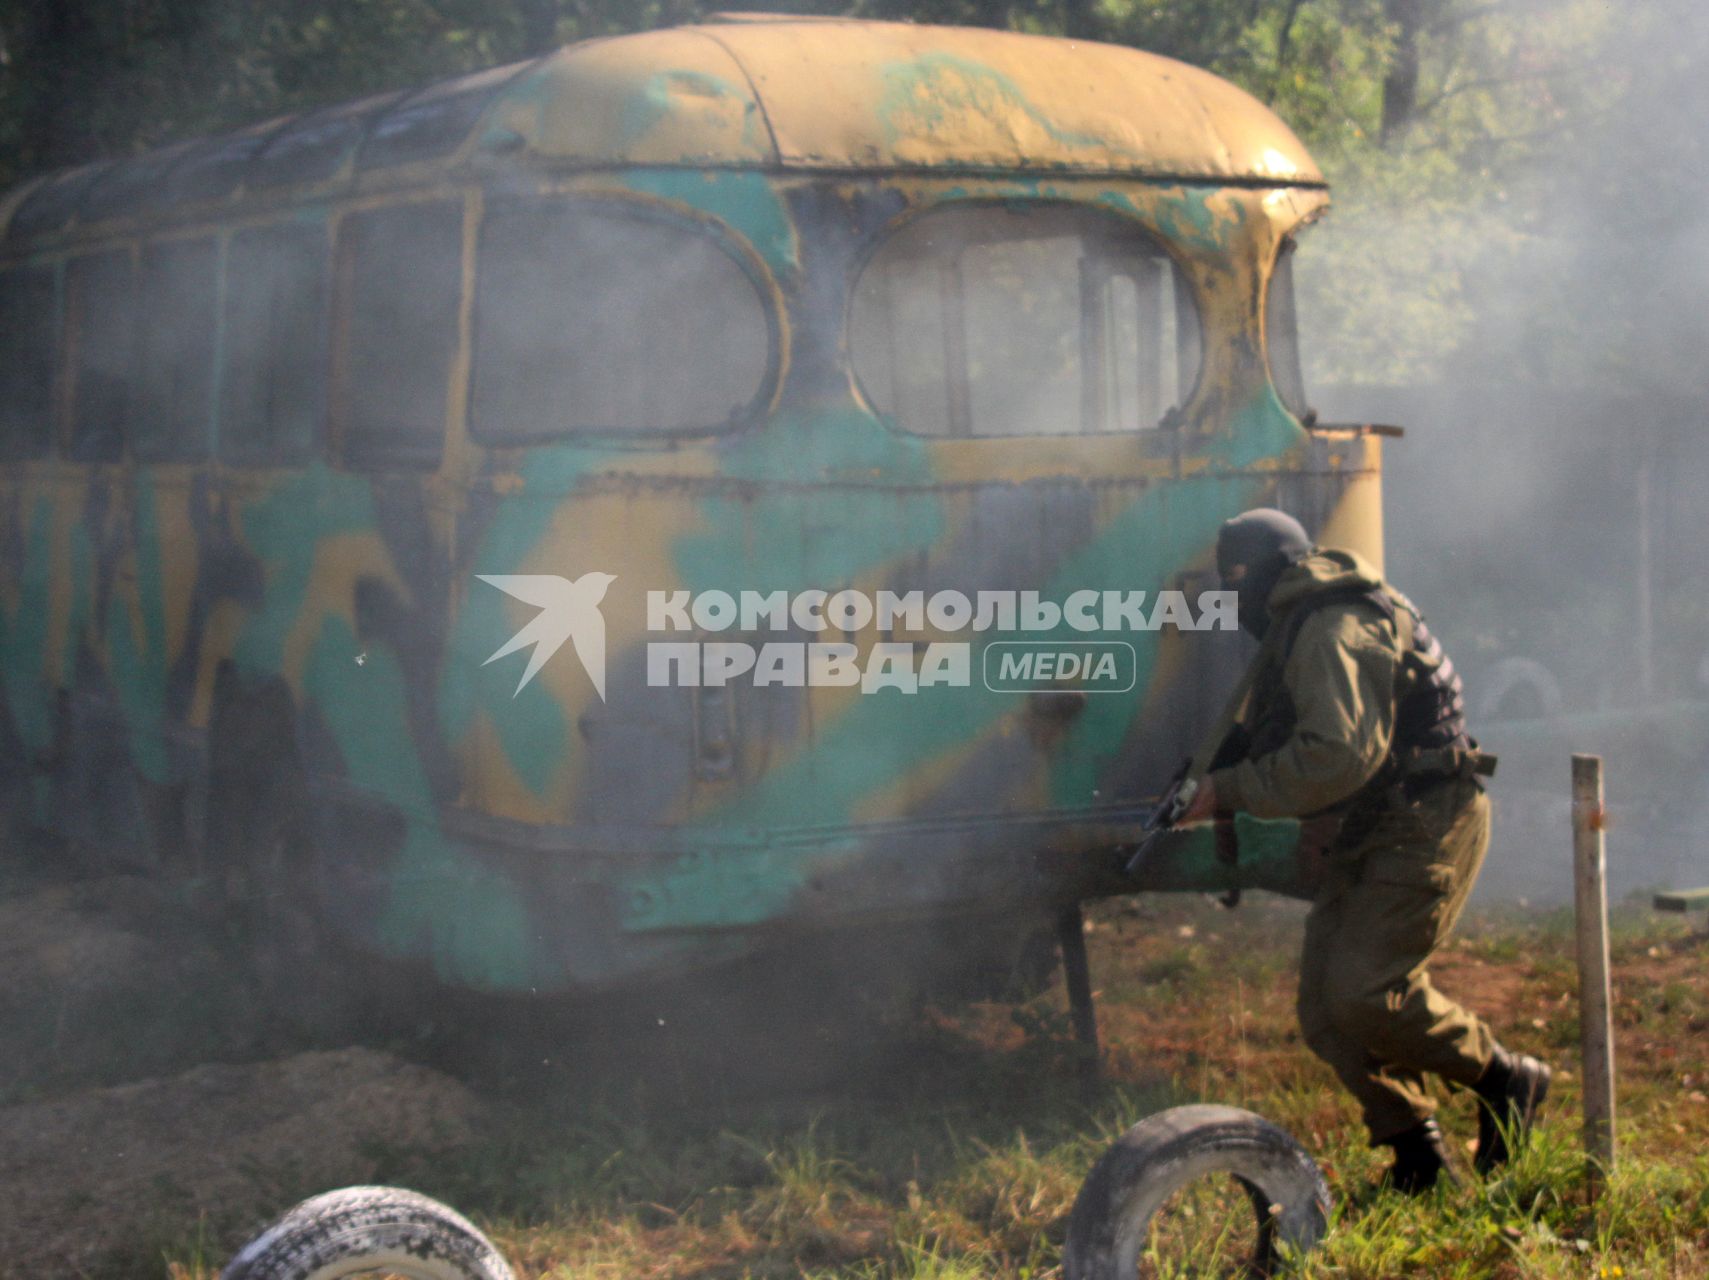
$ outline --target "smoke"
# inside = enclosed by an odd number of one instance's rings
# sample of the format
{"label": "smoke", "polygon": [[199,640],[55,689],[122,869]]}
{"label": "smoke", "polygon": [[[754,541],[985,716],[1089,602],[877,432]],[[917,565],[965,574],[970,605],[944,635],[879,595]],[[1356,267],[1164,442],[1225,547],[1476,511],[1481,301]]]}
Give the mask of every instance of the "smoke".
{"label": "smoke", "polygon": [[[1386,453],[1389,574],[1423,606],[1465,674],[1475,730],[1502,755],[1491,883],[1553,897],[1565,894],[1567,753],[1604,753],[1616,823],[1610,837],[1611,880],[1618,887],[1709,879],[1709,841],[1703,837],[1709,652],[1709,517],[1695,493],[1709,470],[1709,397],[1702,354],[1709,349],[1709,148],[1699,123],[1709,114],[1709,13],[1687,0],[1646,0],[1585,35],[1571,106],[1547,80],[1509,104],[1514,116],[1548,125],[1539,145],[1502,152],[1463,179],[1461,192],[1405,201],[1392,174],[1357,173],[1336,192],[1349,217],[1314,233],[1300,259],[1302,324],[1315,401],[1324,419],[1399,421],[1409,434]],[[1554,708],[1561,714],[1528,724],[1517,714]],[[1519,21],[1535,7],[1513,0],[1506,15]]]}

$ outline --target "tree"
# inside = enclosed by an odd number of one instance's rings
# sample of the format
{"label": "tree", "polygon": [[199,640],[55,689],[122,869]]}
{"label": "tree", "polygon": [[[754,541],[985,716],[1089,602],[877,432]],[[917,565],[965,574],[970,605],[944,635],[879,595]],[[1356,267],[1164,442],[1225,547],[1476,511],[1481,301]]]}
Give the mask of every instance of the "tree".
{"label": "tree", "polygon": [[56,0],[0,0],[0,182],[306,108],[511,61],[572,40],[691,19],[705,6],[692,0]]}

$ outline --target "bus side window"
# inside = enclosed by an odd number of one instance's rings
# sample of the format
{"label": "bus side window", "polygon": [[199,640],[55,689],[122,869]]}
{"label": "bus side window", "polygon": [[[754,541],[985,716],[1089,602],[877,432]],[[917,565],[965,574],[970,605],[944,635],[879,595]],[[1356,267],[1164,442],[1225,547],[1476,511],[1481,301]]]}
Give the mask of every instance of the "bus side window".
{"label": "bus side window", "polygon": [[0,333],[5,334],[5,351],[0,357],[0,456],[17,459],[43,457],[49,450],[53,437],[55,376],[59,341],[59,331],[54,268],[45,266],[19,268],[0,273]]}
{"label": "bus side window", "polygon": [[356,169],[363,171],[442,156],[456,149],[468,137],[493,97],[529,63],[515,63],[433,85],[413,93],[383,112],[369,129],[356,158]]}
{"label": "bus side window", "polygon": [[755,285],[733,256],[703,230],[590,203],[547,200],[491,206],[484,220],[477,257],[472,428],[478,439],[506,443],[526,443],[572,432],[693,431],[732,426],[755,412],[770,369],[772,339],[765,305]]}
{"label": "bus side window", "polygon": [[325,406],[328,248],[324,227],[313,224],[286,224],[240,232],[232,237],[227,257],[224,321],[224,370],[221,393],[219,450],[222,458],[240,463],[300,461],[311,450]]}
{"label": "bus side window", "polygon": [[136,326],[134,276],[129,249],[105,252],[73,260],[68,267],[68,327],[71,337],[72,457],[89,462],[117,461],[122,455],[127,423],[129,388],[133,374]]}
{"label": "bus side window", "polygon": [[149,247],[144,251],[139,284],[139,370],[132,413],[134,446],[138,457],[148,459],[196,459],[206,454],[211,400],[218,275],[218,245],[210,238]]}
{"label": "bus side window", "polygon": [[341,232],[341,332],[344,343],[336,404],[346,458],[357,466],[435,466],[440,458],[446,426],[450,370],[457,342],[462,280],[463,207],[459,202],[397,206],[354,214],[345,219]]}
{"label": "bus side window", "polygon": [[1296,416],[1305,417],[1310,411],[1304,383],[1297,327],[1293,261],[1297,250],[1295,241],[1290,238],[1282,244],[1270,282],[1266,305],[1266,343],[1272,381],[1285,407]]}

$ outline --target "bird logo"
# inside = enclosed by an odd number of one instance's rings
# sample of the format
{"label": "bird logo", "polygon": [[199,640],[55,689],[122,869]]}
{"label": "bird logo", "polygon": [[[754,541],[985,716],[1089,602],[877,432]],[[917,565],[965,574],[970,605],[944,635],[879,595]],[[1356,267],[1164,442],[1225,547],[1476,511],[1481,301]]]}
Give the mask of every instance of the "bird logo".
{"label": "bird logo", "polygon": [[548,660],[569,640],[601,700],[605,700],[605,625],[598,608],[615,575],[592,571],[573,581],[554,575],[476,575],[479,579],[525,603],[539,607],[540,613],[481,664],[485,666],[531,644],[534,648],[513,697],[518,696]]}

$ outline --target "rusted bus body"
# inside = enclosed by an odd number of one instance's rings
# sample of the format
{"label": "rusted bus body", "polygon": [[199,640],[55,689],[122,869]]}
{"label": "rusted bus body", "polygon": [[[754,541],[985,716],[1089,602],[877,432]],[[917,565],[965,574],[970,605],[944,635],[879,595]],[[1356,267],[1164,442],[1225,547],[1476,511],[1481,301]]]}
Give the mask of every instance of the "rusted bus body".
{"label": "rusted bus body", "polygon": [[[970,633],[974,677],[966,687],[665,687],[647,683],[650,641],[827,638],[649,632],[648,592],[1032,592],[1059,605],[1070,593],[1209,588],[1214,530],[1234,511],[1275,502],[1380,563],[1379,440],[1302,425],[1283,264],[1291,236],[1328,198],[1308,155],[1269,111],[1214,76],[1130,50],[984,31],[781,19],[717,23],[575,46],[533,63],[45,180],[9,197],[3,266],[9,400],[0,495],[0,661],[7,805],[103,863],[248,892],[304,894],[326,924],[380,955],[429,960],[446,980],[484,988],[590,990],[743,953],[782,931],[961,916],[1026,920],[1118,884],[1106,873],[1136,814],[1213,716],[1243,652],[1236,636],[1193,631]],[[567,646],[519,688],[526,652],[488,662],[537,612],[479,577],[606,574],[604,694]],[[984,688],[982,651],[1004,638],[1130,645],[1131,688],[1088,693]],[[1202,838],[1185,838],[1156,863],[1153,888],[1286,887],[1292,828],[1254,824],[1234,873]],[[837,641],[927,648],[954,635],[864,625]]]}

